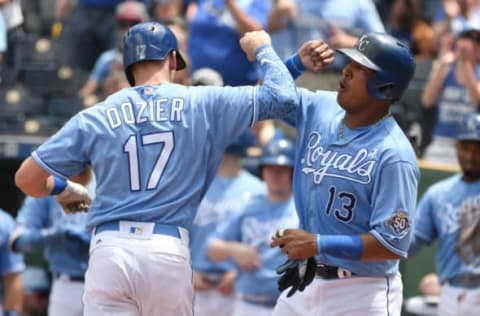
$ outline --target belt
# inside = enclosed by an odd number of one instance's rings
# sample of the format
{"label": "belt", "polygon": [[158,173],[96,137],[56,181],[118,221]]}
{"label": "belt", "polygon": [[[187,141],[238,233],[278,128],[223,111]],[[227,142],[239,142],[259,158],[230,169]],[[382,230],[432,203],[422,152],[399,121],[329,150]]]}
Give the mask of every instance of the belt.
{"label": "belt", "polygon": [[53,271],[53,275],[54,279],[64,280],[68,281],[77,282],[85,282],[85,278],[84,275],[78,276],[69,275],[64,273],[54,272]]}
{"label": "belt", "polygon": [[[153,234],[166,235],[177,238],[181,239],[181,235],[177,226],[167,225],[166,224],[154,223]],[[102,232],[109,231],[120,231],[120,221],[111,221],[100,224],[95,227],[95,235]],[[139,228],[131,226],[130,231],[132,234],[136,234],[135,229]]]}
{"label": "belt", "polygon": [[244,295],[240,295],[240,299],[248,303],[267,307],[272,308],[276,305],[277,299],[269,296],[264,296]]}
{"label": "belt", "polygon": [[476,288],[480,288],[480,275],[461,275],[452,278],[447,281],[448,284],[455,287],[459,287],[471,289]]}
{"label": "belt", "polygon": [[355,276],[355,274],[348,270],[334,266],[326,265],[328,264],[319,263],[317,264],[316,275],[319,277],[326,280],[340,279],[347,278],[354,276]]}

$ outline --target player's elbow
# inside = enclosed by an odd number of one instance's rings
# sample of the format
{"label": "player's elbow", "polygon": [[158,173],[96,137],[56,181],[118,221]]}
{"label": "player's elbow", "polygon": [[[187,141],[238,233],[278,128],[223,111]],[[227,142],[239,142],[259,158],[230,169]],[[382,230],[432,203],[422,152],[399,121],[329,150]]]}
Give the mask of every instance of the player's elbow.
{"label": "player's elbow", "polygon": [[38,198],[46,196],[49,193],[46,187],[46,182],[49,174],[45,171],[29,156],[22,164],[15,174],[15,184],[21,191],[30,196]]}
{"label": "player's elbow", "polygon": [[31,177],[27,171],[22,168],[20,168],[15,174],[15,184],[21,191],[27,195],[37,198],[44,197],[44,193],[43,195],[38,188],[37,182],[34,181]]}

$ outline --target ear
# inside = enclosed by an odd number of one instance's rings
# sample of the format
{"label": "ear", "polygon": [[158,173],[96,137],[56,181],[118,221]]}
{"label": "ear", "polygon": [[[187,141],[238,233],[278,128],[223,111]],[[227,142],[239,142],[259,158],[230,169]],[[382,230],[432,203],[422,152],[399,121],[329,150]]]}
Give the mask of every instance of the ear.
{"label": "ear", "polygon": [[177,68],[177,64],[176,51],[172,50],[169,54],[168,56],[169,68],[170,71],[175,71]]}

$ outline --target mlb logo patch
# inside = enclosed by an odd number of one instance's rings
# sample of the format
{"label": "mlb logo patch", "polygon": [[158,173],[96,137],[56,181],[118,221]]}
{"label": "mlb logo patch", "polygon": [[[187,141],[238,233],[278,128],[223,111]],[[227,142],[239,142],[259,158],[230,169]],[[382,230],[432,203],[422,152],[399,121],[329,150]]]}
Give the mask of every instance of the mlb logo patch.
{"label": "mlb logo patch", "polygon": [[396,236],[402,237],[406,235],[410,229],[411,225],[410,220],[409,222],[408,214],[402,211],[397,211],[395,214],[386,221],[387,226],[389,227]]}
{"label": "mlb logo patch", "polygon": [[131,234],[142,235],[143,233],[144,232],[142,227],[136,227],[132,226],[131,228],[130,226],[130,232]]}

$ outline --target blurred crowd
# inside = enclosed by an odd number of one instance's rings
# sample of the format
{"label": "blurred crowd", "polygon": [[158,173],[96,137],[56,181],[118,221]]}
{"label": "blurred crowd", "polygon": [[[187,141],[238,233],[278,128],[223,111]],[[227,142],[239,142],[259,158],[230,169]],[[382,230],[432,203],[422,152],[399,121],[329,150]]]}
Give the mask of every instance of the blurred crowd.
{"label": "blurred crowd", "polygon": [[[458,167],[455,145],[457,137],[456,127],[464,115],[480,111],[480,0],[321,0],[316,1],[298,0],[143,0],[0,0],[0,135],[32,135],[51,136],[70,116],[129,85],[123,71],[121,51],[121,38],[131,25],[151,20],[167,24],[176,35],[182,55],[187,60],[187,69],[177,72],[175,79],[178,83],[196,85],[254,85],[262,79],[257,64],[249,62],[239,46],[239,38],[247,31],[266,29],[272,36],[273,46],[282,59],[289,58],[305,40],[322,39],[333,48],[351,48],[361,34],[369,32],[387,32],[402,40],[410,47],[417,64],[415,76],[403,98],[392,106],[392,113],[412,143],[419,159],[435,164]],[[260,122],[241,142],[249,147],[242,155],[244,167],[253,174],[260,175],[258,167],[261,151],[257,150],[273,139],[287,138],[294,141],[295,132],[281,122]],[[24,310],[40,309],[24,315],[41,315],[46,311],[50,277],[37,269],[31,268],[24,271]],[[299,85],[314,89],[325,88],[333,90],[337,87],[345,60],[338,55],[333,65],[322,74],[305,74],[297,81]]]}
{"label": "blurred crowd", "polygon": [[[192,73],[201,68],[210,68],[219,73],[226,85],[256,84],[262,78],[257,66],[247,60],[239,46],[238,39],[245,32],[263,28],[272,35],[274,48],[282,58],[288,58],[306,40],[320,38],[334,48],[352,47],[360,34],[373,31],[390,33],[408,44],[417,61],[417,70],[408,92],[391,110],[404,130],[411,138],[419,157],[435,163],[457,165],[453,145],[456,125],[462,115],[476,111],[480,96],[478,90],[478,49],[480,41],[480,8],[478,0],[362,0],[310,1],[288,0],[248,1],[220,0],[146,0],[142,1],[46,0],[27,1],[15,0],[1,0],[0,5],[0,55],[1,62],[0,119],[0,133],[50,135],[73,114],[110,94],[129,85],[123,75],[120,49],[122,36],[130,26],[143,21],[153,20],[168,24],[177,36],[182,54],[187,57],[188,68],[175,76],[179,83],[188,84]],[[320,76],[305,75],[297,81],[299,85],[314,89],[336,89],[341,68],[346,61],[338,55],[333,65]]]}

